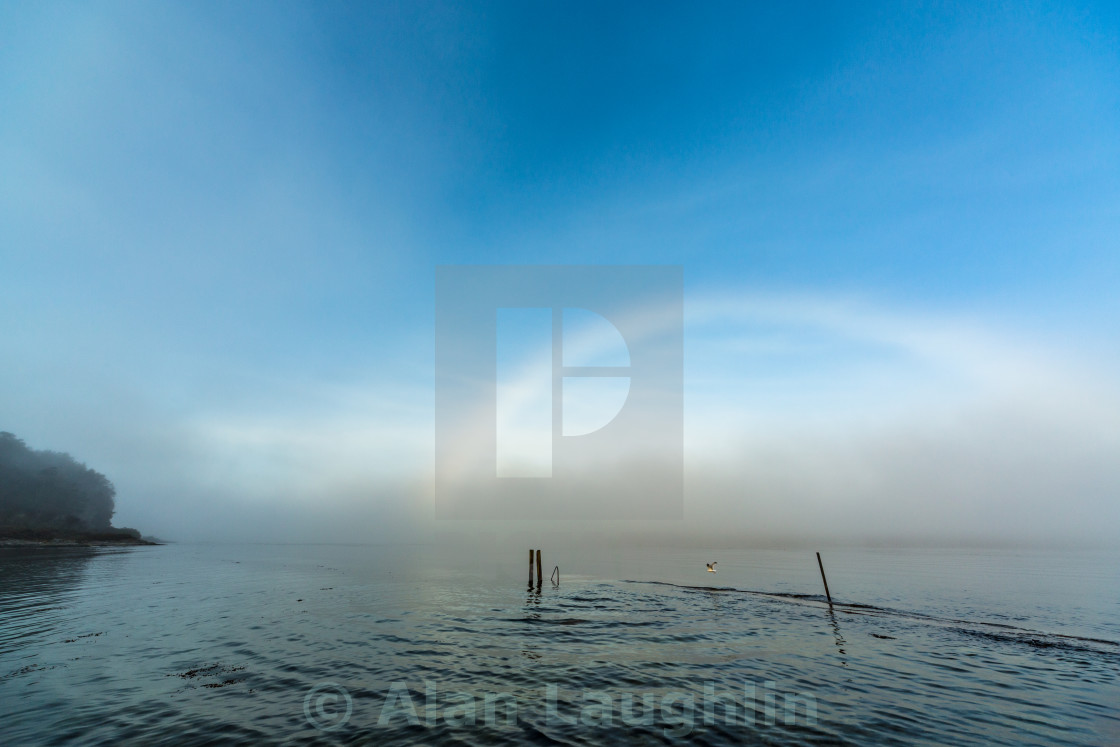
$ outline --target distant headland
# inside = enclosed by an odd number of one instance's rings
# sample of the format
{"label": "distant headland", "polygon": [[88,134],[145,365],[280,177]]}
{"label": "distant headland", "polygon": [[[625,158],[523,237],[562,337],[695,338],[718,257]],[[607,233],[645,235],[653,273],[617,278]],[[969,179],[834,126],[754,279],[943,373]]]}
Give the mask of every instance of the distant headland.
{"label": "distant headland", "polygon": [[12,433],[0,431],[0,546],[139,545],[159,544],[143,538],[137,529],[112,527],[111,521],[115,508],[115,488],[108,478],[65,453],[32,449]]}

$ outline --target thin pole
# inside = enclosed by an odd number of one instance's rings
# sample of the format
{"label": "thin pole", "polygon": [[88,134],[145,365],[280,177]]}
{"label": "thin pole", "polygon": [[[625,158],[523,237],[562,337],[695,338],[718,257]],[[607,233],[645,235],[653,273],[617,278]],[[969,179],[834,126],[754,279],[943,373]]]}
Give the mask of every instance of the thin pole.
{"label": "thin pole", "polygon": [[831,597],[829,591],[826,577],[819,551],[816,555],[818,562],[828,601],[830,608],[832,605]]}
{"label": "thin pole", "polygon": [[530,548],[529,553],[529,584],[532,585],[533,569],[533,564],[534,550]]}
{"label": "thin pole", "polygon": [[537,548],[536,553],[536,561],[537,583],[538,586],[541,586],[543,582],[543,575],[541,561],[541,550]]}
{"label": "thin pole", "polygon": [[559,570],[558,566],[556,566],[550,579],[550,581],[554,579],[553,584],[559,585],[560,581],[559,574]]}

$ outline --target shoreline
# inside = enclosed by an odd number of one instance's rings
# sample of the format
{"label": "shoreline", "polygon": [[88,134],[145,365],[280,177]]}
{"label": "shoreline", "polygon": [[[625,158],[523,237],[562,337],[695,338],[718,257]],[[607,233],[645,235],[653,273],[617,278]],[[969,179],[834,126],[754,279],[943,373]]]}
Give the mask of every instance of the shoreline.
{"label": "shoreline", "polygon": [[162,543],[140,537],[136,530],[77,531],[38,529],[17,529],[8,528],[0,530],[0,547],[79,547],[154,546]]}
{"label": "shoreline", "polygon": [[11,538],[0,538],[0,548],[13,547],[25,548],[34,547],[52,548],[57,547],[107,547],[130,546],[161,546],[162,543],[139,539],[92,539],[84,540],[80,539],[62,538],[40,540]]}

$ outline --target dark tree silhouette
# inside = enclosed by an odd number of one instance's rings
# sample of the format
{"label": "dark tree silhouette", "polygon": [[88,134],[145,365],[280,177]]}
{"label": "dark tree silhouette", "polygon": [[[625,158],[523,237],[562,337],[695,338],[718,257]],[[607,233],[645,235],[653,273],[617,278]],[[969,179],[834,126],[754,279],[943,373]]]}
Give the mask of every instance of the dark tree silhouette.
{"label": "dark tree silhouette", "polygon": [[109,529],[114,509],[115,488],[107,478],[64,453],[31,449],[20,439],[8,432],[0,432],[0,527],[11,529],[55,529],[79,531],[104,531]]}

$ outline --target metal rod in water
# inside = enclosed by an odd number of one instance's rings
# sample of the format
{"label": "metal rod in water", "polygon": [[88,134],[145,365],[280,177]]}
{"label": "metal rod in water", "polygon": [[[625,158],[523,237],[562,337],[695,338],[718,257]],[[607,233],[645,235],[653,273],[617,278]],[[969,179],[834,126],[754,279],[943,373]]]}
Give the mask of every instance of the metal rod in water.
{"label": "metal rod in water", "polygon": [[559,570],[558,566],[556,566],[550,579],[555,585],[559,585],[560,581],[559,576]]}
{"label": "metal rod in water", "polygon": [[818,563],[824,584],[827,599],[830,607],[832,606],[831,596],[830,595],[823,565],[819,552],[817,552],[816,555]]}

